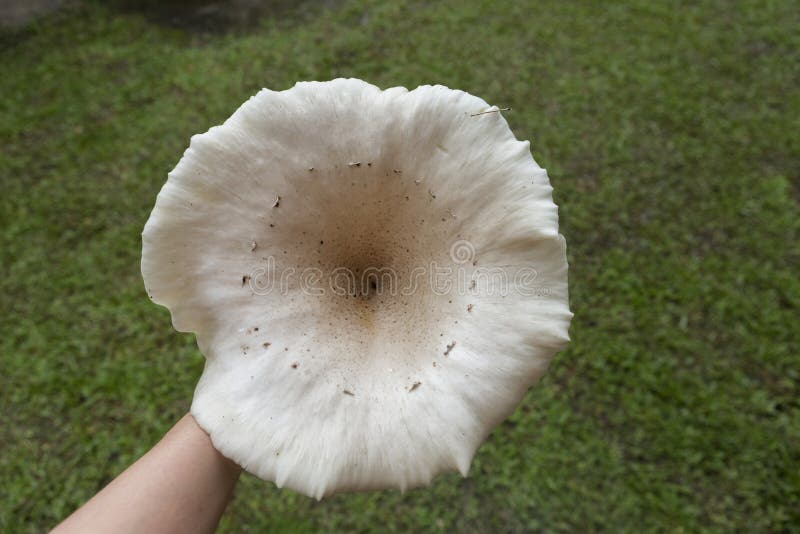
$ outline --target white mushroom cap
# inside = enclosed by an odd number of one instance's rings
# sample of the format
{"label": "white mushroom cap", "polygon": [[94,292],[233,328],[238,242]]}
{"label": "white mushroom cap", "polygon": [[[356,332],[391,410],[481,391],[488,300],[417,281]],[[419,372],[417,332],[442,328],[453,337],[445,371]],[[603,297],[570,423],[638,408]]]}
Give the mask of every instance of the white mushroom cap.
{"label": "white mushroom cap", "polygon": [[422,486],[442,471],[457,470],[466,476],[474,453],[493,427],[507,417],[545,370],[553,354],[566,345],[571,314],[568,307],[566,250],[547,174],[531,157],[529,143],[516,140],[501,114],[477,96],[440,86],[381,89],[354,78],[303,83],[281,93],[264,89],[241,106],[226,122],[193,139],[161,191],[143,233],[142,273],[150,298],[170,309],[175,329],[194,332],[207,361],[192,404],[192,413],[218,450],[257,476],[317,498],[339,491]]}

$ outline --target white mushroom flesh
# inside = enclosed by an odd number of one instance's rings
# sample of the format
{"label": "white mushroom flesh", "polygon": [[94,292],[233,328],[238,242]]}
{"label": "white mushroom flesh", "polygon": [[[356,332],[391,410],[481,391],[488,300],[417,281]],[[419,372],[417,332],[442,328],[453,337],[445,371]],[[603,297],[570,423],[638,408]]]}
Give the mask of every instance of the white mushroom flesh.
{"label": "white mushroom flesh", "polygon": [[439,86],[381,90],[358,79],[306,82],[282,92],[263,90],[246,102],[222,125],[196,136],[163,187],[143,234],[142,272],[150,298],[170,309],[175,329],[194,332],[207,361],[192,404],[192,413],[221,452],[260,477],[318,498],[339,491],[425,485],[439,472],[456,469],[466,476],[473,454],[492,428],[509,415],[569,338],[566,250],[548,177],[530,156],[529,143],[516,140],[500,112],[474,114],[495,109],[476,96]]}

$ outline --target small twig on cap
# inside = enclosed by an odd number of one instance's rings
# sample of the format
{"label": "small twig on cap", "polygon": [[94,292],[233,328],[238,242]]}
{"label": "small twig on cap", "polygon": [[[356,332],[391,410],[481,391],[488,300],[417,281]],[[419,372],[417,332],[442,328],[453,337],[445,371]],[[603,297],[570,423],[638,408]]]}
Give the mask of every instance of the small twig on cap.
{"label": "small twig on cap", "polygon": [[505,108],[500,108],[495,110],[491,110],[475,113],[468,116],[473,117],[485,114],[501,112],[502,111],[509,111],[513,108],[507,107]]}

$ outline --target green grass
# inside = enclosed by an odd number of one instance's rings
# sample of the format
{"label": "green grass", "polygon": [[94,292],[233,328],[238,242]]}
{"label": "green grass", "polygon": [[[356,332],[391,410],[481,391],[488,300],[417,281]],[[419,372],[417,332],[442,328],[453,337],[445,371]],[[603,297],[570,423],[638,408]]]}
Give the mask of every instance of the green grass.
{"label": "green grass", "polygon": [[297,80],[357,76],[384,87],[439,83],[469,91],[514,110],[505,114],[518,137],[531,139],[534,156],[549,170],[569,247],[573,342],[554,361],[549,374],[478,452],[469,477],[442,476],[428,489],[343,495],[317,502],[245,475],[221,523],[223,532],[280,530],[473,531],[787,531],[800,525],[800,91],[800,17],[795,3],[769,1],[662,3],[641,0],[605,5],[587,1],[392,3],[352,0],[295,20],[284,18],[238,32],[200,36],[158,25],[145,17],[91,3],[52,16],[0,39],[0,262],[0,532],[41,532],[74,509],[151,446],[187,409],[203,363],[192,336],[173,332],[167,312],[147,300],[139,273],[140,233],[160,188],[192,136],[220,122],[261,86],[284,90]]}

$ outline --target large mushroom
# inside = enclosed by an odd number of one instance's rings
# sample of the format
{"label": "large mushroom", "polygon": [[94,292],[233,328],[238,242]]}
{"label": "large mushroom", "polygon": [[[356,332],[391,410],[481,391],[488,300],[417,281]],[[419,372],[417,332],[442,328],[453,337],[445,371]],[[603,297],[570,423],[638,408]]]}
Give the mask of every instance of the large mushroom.
{"label": "large mushroom", "polygon": [[437,473],[456,469],[466,476],[474,453],[493,427],[507,417],[545,370],[552,356],[567,344],[569,320],[566,250],[548,177],[530,156],[529,143],[516,140],[499,110],[473,95],[441,86],[381,89],[354,78],[302,83],[286,91],[261,90],[221,125],[195,136],[159,194],[143,233],[142,274],[151,299],[171,310],[174,328],[195,333],[206,362],[190,411],[220,452],[257,476],[316,498],[342,491],[398,487],[402,490],[429,483]]}

